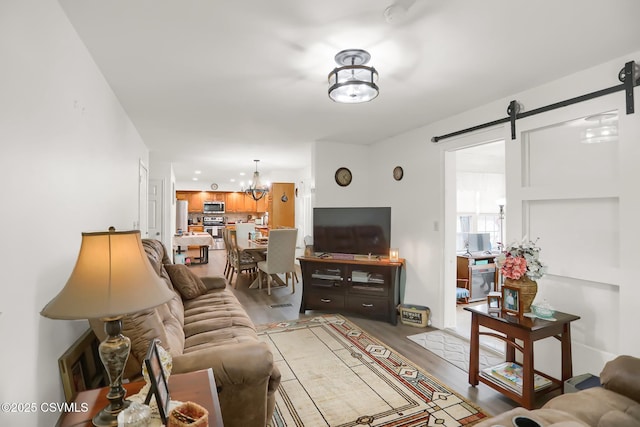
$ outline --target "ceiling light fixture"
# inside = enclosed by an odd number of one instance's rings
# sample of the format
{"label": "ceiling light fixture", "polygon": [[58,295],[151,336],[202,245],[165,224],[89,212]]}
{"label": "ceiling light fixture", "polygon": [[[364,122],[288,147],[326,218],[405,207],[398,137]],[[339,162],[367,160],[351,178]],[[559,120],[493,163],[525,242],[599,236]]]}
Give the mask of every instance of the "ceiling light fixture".
{"label": "ceiling light fixture", "polygon": [[328,95],[333,101],[341,103],[360,103],[370,101],[378,96],[379,91],[379,87],[377,86],[378,74],[374,67],[366,66],[371,57],[367,51],[360,49],[347,49],[336,54],[335,59],[336,63],[341,66],[333,69],[328,76],[329,86]]}
{"label": "ceiling light fixture", "polygon": [[248,189],[244,190],[245,194],[249,195],[256,201],[262,199],[268,192],[267,186],[261,185],[260,180],[258,169],[258,162],[261,160],[253,160],[256,164],[256,169],[253,175],[253,180],[250,184]]}

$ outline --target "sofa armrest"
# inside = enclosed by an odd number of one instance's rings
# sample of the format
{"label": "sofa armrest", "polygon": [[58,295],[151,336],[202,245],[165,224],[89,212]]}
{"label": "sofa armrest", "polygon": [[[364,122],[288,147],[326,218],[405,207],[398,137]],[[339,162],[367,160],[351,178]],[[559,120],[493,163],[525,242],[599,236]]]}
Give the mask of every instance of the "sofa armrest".
{"label": "sofa armrest", "polygon": [[623,355],[606,363],[600,375],[600,381],[603,387],[607,389],[623,395],[640,403],[640,359],[635,357]]}
{"label": "sofa armrest", "polygon": [[179,355],[174,357],[172,372],[177,373],[190,372],[209,368],[213,369],[217,384],[223,388],[225,384],[249,384],[261,382],[270,377],[274,369],[273,356],[267,344],[255,341],[211,347]]}
{"label": "sofa armrest", "polygon": [[209,277],[200,277],[201,280],[204,284],[207,289],[207,290],[220,289],[224,289],[226,286],[226,281],[224,277],[218,276],[213,276]]}

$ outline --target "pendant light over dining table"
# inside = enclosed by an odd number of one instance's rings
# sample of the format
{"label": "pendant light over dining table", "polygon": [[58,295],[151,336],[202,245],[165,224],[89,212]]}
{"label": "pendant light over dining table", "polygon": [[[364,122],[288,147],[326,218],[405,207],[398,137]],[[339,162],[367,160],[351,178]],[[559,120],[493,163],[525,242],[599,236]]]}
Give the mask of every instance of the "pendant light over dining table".
{"label": "pendant light over dining table", "polygon": [[251,196],[255,201],[262,199],[268,192],[268,187],[261,184],[258,169],[258,162],[261,160],[253,160],[256,164],[256,169],[253,175],[253,179],[249,186],[245,191],[246,194]]}
{"label": "pendant light over dining table", "polygon": [[336,54],[335,59],[336,63],[340,66],[333,69],[328,76],[329,86],[328,95],[333,101],[341,103],[360,103],[370,101],[378,96],[379,90],[377,84],[378,74],[375,68],[366,65],[369,61],[371,57],[367,51],[360,49],[347,49]]}

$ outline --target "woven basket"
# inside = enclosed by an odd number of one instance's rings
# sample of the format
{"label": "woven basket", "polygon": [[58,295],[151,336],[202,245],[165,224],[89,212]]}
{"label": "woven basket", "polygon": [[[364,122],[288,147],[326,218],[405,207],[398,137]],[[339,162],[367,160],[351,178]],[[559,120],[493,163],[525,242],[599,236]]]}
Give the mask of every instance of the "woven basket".
{"label": "woven basket", "polygon": [[192,402],[185,402],[171,411],[168,417],[167,423],[167,427],[208,427],[208,411],[204,408],[197,404]]}

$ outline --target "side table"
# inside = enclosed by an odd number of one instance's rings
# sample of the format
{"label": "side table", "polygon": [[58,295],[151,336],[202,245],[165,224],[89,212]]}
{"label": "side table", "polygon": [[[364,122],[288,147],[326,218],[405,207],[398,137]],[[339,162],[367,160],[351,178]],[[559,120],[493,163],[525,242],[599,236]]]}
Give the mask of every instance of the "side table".
{"label": "side table", "polygon": [[[536,318],[511,316],[502,312],[489,312],[486,304],[482,305],[463,308],[472,314],[470,345],[469,383],[474,386],[481,382],[495,389],[528,409],[533,409],[536,396],[558,389],[562,390],[564,382],[572,377],[572,365],[570,323],[581,318],[574,315],[560,312],[556,312],[553,320],[547,320]],[[518,350],[522,355],[522,392],[520,393],[482,376],[479,371],[479,335],[486,335],[503,340],[506,344],[506,361],[515,362],[515,351]],[[549,337],[554,337],[561,341],[561,379],[557,379],[534,369],[534,342]],[[534,387],[534,377],[536,373],[552,382],[551,386],[538,391]],[[496,332],[480,332],[481,326]],[[516,339],[521,341],[522,345],[516,344]]]}
{"label": "side table", "polygon": [[[172,400],[195,402],[205,408],[209,414],[209,427],[222,427],[223,423],[213,371],[210,369],[181,374],[172,374],[169,378],[169,389]],[[86,403],[89,408],[88,412],[71,412],[63,414],[57,422],[56,427],[69,427],[73,426],[92,427],[92,417],[108,404],[106,397],[109,387],[90,390],[80,392],[74,400],[79,408]],[[144,380],[132,383],[124,384],[128,396],[138,393],[144,385]]]}

